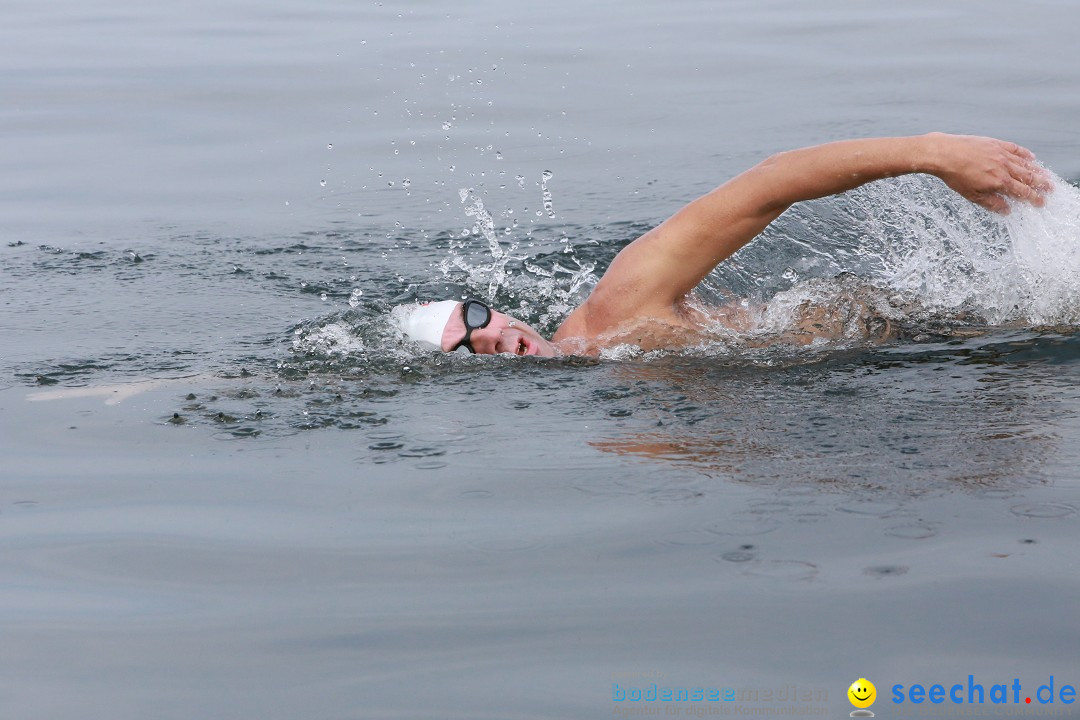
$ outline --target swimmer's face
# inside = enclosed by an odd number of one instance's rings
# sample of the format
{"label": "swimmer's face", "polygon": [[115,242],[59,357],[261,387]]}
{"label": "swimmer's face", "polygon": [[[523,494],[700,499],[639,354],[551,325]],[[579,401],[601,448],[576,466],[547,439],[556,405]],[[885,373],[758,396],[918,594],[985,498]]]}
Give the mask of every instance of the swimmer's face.
{"label": "swimmer's face", "polygon": [[[469,342],[477,354],[500,354],[531,355],[545,357],[553,357],[558,354],[550,342],[527,324],[501,312],[491,310],[491,321],[485,327],[473,329]],[[448,351],[460,343],[465,335],[466,329],[460,306],[452,313],[444,329],[441,343],[442,349]]]}

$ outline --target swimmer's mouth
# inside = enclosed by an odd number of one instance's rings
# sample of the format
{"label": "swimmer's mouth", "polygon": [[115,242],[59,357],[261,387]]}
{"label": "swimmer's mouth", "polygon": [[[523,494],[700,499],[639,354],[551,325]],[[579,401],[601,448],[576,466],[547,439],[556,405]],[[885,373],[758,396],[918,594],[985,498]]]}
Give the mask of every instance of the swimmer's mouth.
{"label": "swimmer's mouth", "polygon": [[523,338],[519,338],[517,344],[515,351],[515,354],[521,356],[532,354],[533,348],[530,347],[528,342]]}

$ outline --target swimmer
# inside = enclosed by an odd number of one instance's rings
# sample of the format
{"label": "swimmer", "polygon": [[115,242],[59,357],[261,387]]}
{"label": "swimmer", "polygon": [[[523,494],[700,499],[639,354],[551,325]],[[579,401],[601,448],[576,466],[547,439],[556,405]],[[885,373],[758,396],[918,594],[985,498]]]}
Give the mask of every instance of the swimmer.
{"label": "swimmer", "polygon": [[686,346],[701,336],[707,316],[688,300],[691,292],[716,266],[756,237],[794,203],[838,194],[877,180],[913,173],[933,174],[961,196],[995,213],[1008,214],[1009,198],[1040,206],[1052,188],[1049,174],[1039,166],[1029,150],[1012,143],[991,138],[931,133],[923,136],[848,140],[775,154],[686,206],[620,251],[587,299],[566,318],[549,341],[524,322],[492,309],[478,300],[434,302],[418,305],[404,321],[405,336],[429,350],[544,356],[597,355],[602,349],[628,343],[649,350]]}

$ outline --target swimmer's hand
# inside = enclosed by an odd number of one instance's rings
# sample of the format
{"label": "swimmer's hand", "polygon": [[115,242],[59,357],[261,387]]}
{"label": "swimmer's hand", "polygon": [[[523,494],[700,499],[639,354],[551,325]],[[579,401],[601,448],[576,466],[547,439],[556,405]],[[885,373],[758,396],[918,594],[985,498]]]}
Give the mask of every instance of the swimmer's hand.
{"label": "swimmer's hand", "polygon": [[952,189],[968,200],[996,213],[1007,214],[1011,211],[1006,197],[1025,201],[1037,207],[1043,206],[1046,194],[1053,190],[1050,174],[1038,164],[1033,153],[1025,148],[1013,143],[986,137],[949,135],[937,132],[925,136],[931,151],[930,172],[939,177]]}

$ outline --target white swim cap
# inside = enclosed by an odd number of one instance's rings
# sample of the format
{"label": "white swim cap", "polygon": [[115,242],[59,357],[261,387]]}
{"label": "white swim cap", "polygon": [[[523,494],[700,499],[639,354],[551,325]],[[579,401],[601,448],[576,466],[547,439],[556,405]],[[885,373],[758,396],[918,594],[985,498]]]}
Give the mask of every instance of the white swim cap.
{"label": "white swim cap", "polygon": [[402,330],[409,339],[429,350],[442,350],[442,335],[453,311],[461,304],[457,301],[447,300],[438,302],[422,303],[416,306],[404,320]]}

